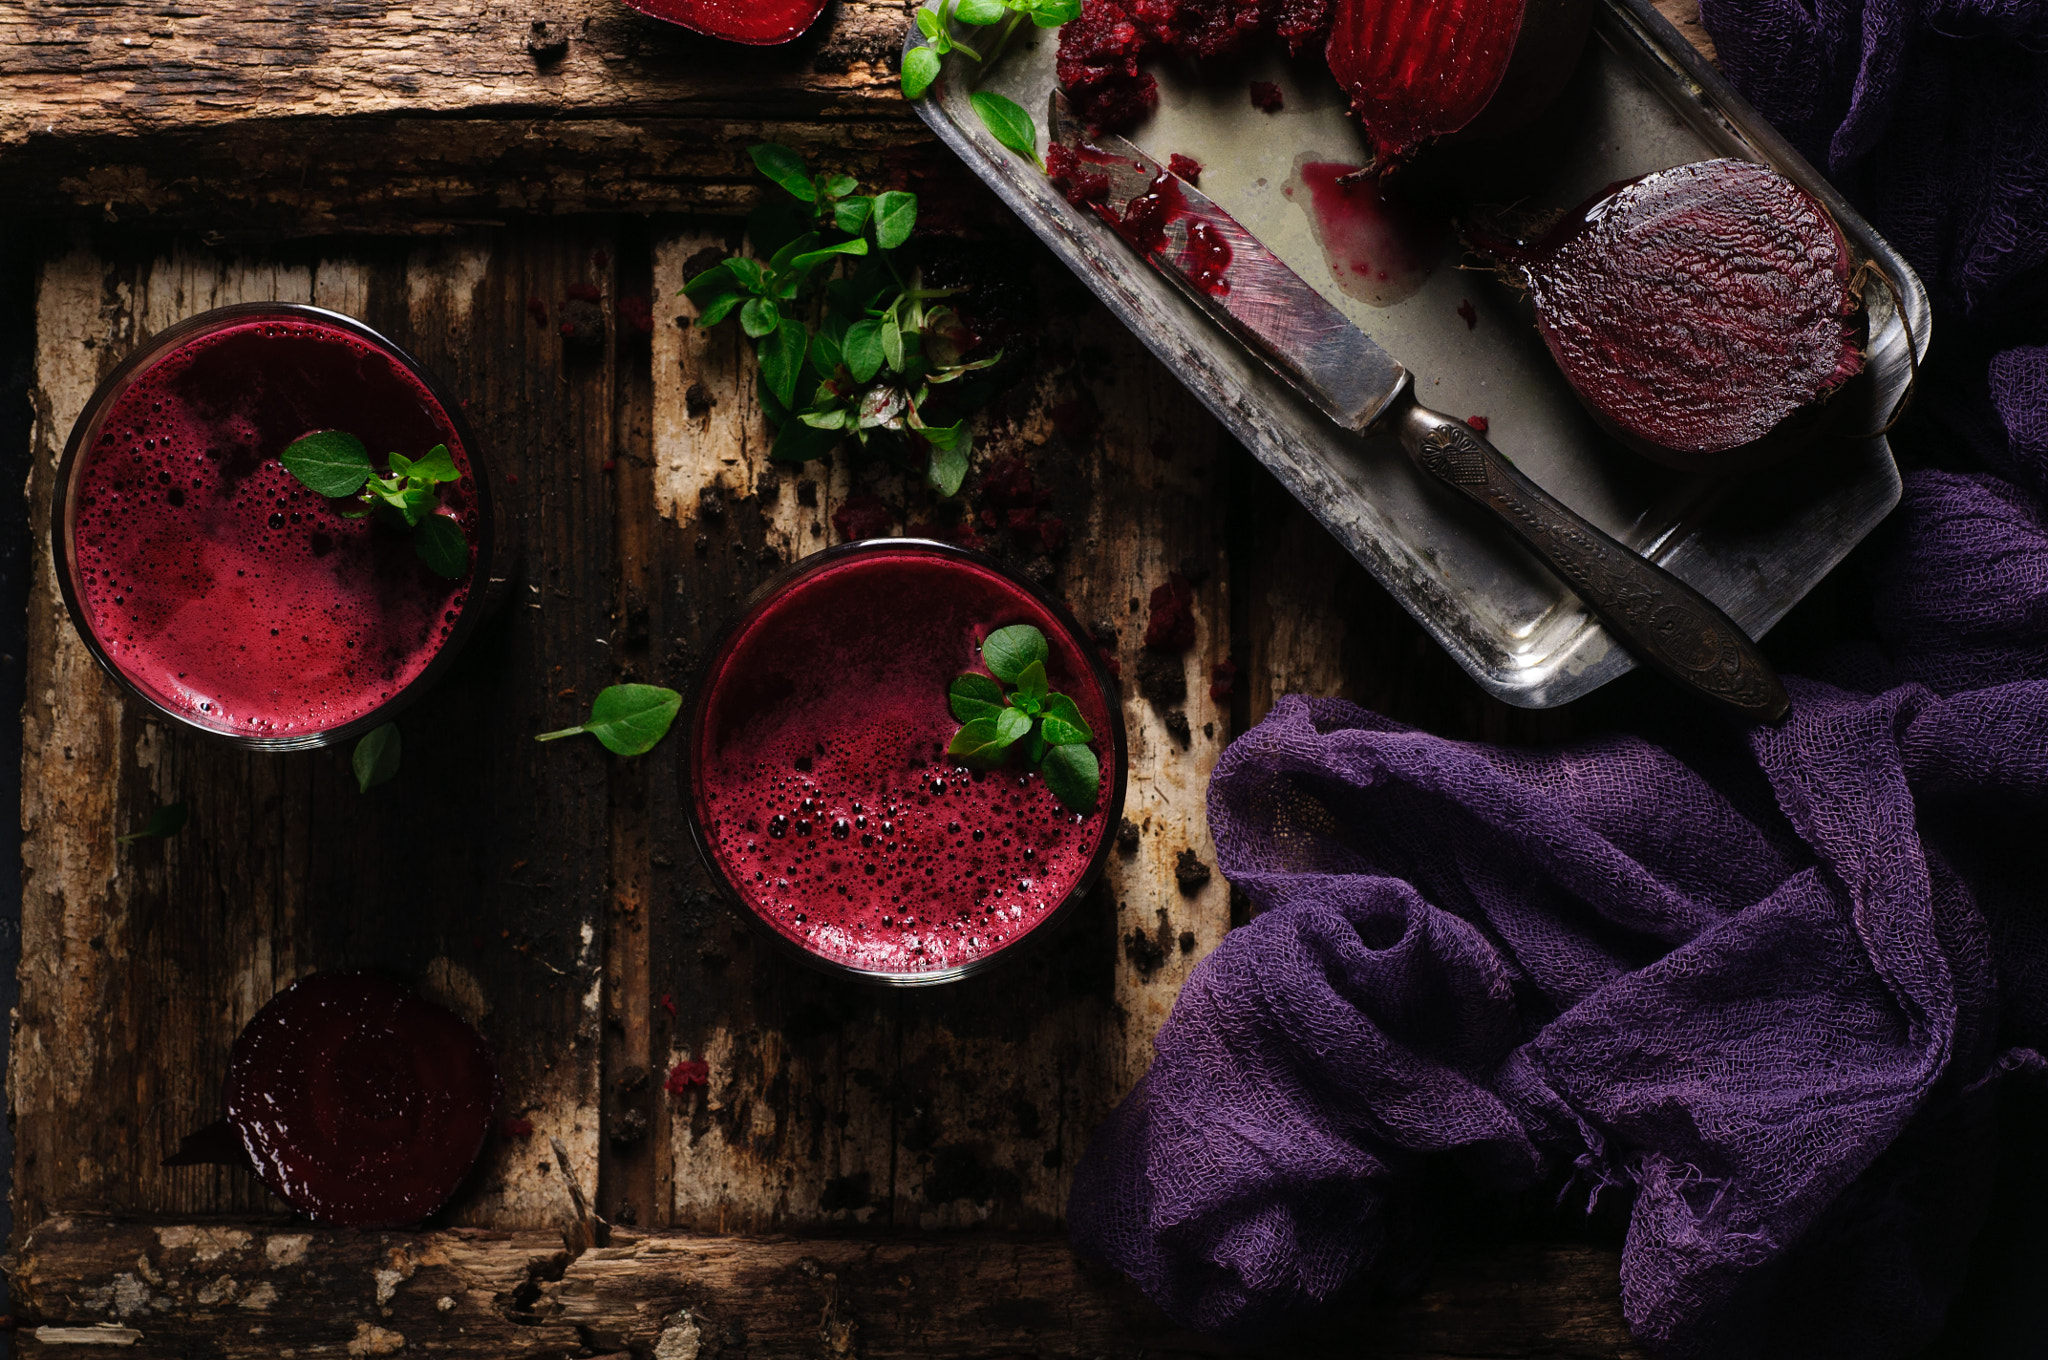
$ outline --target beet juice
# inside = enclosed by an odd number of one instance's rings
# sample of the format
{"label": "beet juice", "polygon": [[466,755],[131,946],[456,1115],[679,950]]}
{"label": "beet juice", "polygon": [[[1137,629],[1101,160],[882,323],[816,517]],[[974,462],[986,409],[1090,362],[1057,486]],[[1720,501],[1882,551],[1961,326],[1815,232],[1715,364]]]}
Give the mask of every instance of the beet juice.
{"label": "beet juice", "polygon": [[[99,658],[136,693],[172,718],[256,745],[291,747],[342,739],[382,722],[470,624],[490,550],[489,494],[464,425],[405,355],[359,322],[314,308],[263,304],[214,311],[172,328],[128,360],[96,393],[73,434],[59,478],[56,551],[72,618]],[[439,576],[419,558],[410,536],[350,501],[330,501],[301,484],[278,459],[303,434],[340,430],[362,438],[378,468],[391,451],[416,459],[445,444],[462,478],[443,487],[440,505],[456,517],[470,548],[470,570],[456,581]]]}
{"label": "beet juice", "polygon": [[[879,982],[918,983],[952,980],[989,961],[1078,899],[1099,871],[1121,810],[1126,754],[1120,712],[1095,650],[1063,608],[979,554],[914,540],[868,540],[807,558],[771,585],[731,632],[701,682],[694,718],[691,780],[693,827],[708,861],[755,918],[814,962]],[[959,724],[948,711],[947,688],[957,675],[982,669],[980,644],[993,630],[1029,623],[1045,634],[1050,688],[1072,697],[1092,731],[1101,770],[1098,797],[1086,813],[1066,808],[1017,753],[999,769],[971,769],[944,753]]]}

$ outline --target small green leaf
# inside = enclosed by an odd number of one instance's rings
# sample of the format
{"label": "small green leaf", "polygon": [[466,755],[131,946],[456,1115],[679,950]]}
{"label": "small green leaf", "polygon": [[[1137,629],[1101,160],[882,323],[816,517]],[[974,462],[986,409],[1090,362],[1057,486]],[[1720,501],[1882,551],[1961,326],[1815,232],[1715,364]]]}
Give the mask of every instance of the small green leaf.
{"label": "small green leaf", "polygon": [[800,418],[803,423],[815,429],[824,430],[841,430],[846,427],[849,417],[849,412],[843,408],[836,408],[831,410],[807,412],[801,414]]}
{"label": "small green leaf", "polygon": [[1092,730],[1079,711],[1073,699],[1061,693],[1048,694],[1041,706],[1044,733],[1048,742],[1057,745],[1092,741]]}
{"label": "small green leaf", "polygon": [[1072,811],[1084,813],[1094,809],[1099,792],[1100,768],[1098,759],[1088,746],[1080,744],[1053,745],[1039,766],[1039,772],[1049,789],[1062,804]]}
{"label": "small green leaf", "polygon": [[387,456],[387,462],[390,473],[394,474],[402,479],[410,479],[414,465],[411,460],[398,453],[394,452]]}
{"label": "small green leaf", "polygon": [[841,173],[833,173],[823,176],[817,183],[820,193],[828,199],[839,199],[853,192],[858,186],[858,182],[853,176]]}
{"label": "small green leaf", "polygon": [[681,695],[672,689],[642,684],[627,684],[608,687],[595,698],[590,719],[580,726],[539,735],[535,740],[548,741],[585,733],[595,737],[609,750],[621,756],[637,756],[651,749],[666,734],[681,705]]}
{"label": "small green leaf", "polygon": [[916,47],[903,56],[900,83],[905,99],[916,100],[924,95],[940,73],[941,61],[939,54],[933,47]]}
{"label": "small green leaf", "polygon": [[835,315],[827,315],[811,336],[809,348],[810,361],[819,373],[830,378],[842,361],[842,349],[847,327],[845,320]]}
{"label": "small green leaf", "polygon": [[808,342],[808,333],[802,322],[782,317],[776,330],[762,340],[756,351],[762,380],[785,407],[793,401]]}
{"label": "small green leaf", "polygon": [[940,26],[936,13],[929,9],[921,8],[916,11],[915,22],[921,34],[927,38],[933,38],[937,36]]}
{"label": "small green leaf", "polygon": [[1028,624],[1018,624],[999,629],[989,635],[982,645],[983,658],[990,671],[999,679],[1012,684],[1017,683],[1024,670],[1033,663],[1041,663],[1049,657],[1049,647],[1043,632]]}
{"label": "small green leaf", "polygon": [[746,294],[736,291],[717,295],[712,301],[703,305],[696,323],[699,328],[709,328],[725,318],[734,310],[749,300]]}
{"label": "small green leaf", "polygon": [[360,490],[373,474],[373,468],[365,446],[357,436],[339,431],[325,431],[304,436],[287,447],[281,456],[282,464],[297,480],[320,495],[331,498],[347,497]]}
{"label": "small green leaf", "polygon": [[1037,163],[1037,130],[1029,114],[1014,101],[992,91],[975,91],[970,97],[970,103],[985,126],[1000,144]]}
{"label": "small green leaf", "polygon": [[1033,660],[1019,672],[1015,684],[1018,699],[1028,698],[1032,704],[1031,712],[1038,712],[1050,691],[1044,660]]}
{"label": "small green leaf", "polygon": [[876,242],[883,250],[892,250],[900,246],[908,239],[915,224],[918,202],[916,194],[902,191],[888,191],[876,196],[874,208],[874,225]]}
{"label": "small green leaf", "polygon": [[682,289],[683,294],[702,305],[704,298],[737,287],[737,280],[730,266],[730,260],[710,267],[686,282]]}
{"label": "small green leaf", "polygon": [[1038,28],[1055,28],[1079,16],[1083,0],[1007,0],[1009,7],[1027,15]]}
{"label": "small green leaf", "polygon": [[1032,725],[1030,716],[1017,708],[1009,707],[1001,710],[996,717],[998,736],[1007,744],[1023,738],[1030,732]]}
{"label": "small green leaf", "polygon": [[459,580],[469,569],[468,544],[459,523],[448,515],[428,514],[414,529],[413,541],[416,553],[435,573],[449,580]]}
{"label": "small green leaf", "polygon": [[868,246],[865,239],[854,239],[796,256],[789,262],[791,269],[806,269],[833,257],[842,255],[861,256],[868,254]]}
{"label": "small green leaf", "polygon": [[774,301],[767,298],[757,297],[748,301],[741,310],[741,323],[744,333],[752,338],[758,339],[775,332],[781,324],[780,312]]}
{"label": "small green leaf", "polygon": [[358,740],[352,752],[351,765],[359,785],[359,792],[367,793],[370,789],[391,780],[399,771],[402,745],[399,729],[395,723],[387,722],[368,733]]}
{"label": "small green leaf", "polygon": [[843,345],[843,359],[855,382],[863,384],[872,381],[881,369],[884,359],[881,337],[882,324],[878,319],[869,318],[856,322],[847,329]]}
{"label": "small green leaf", "polygon": [[980,763],[997,763],[1013,739],[1002,737],[999,716],[972,720],[958,730],[947,747],[947,754]]}
{"label": "small green leaf", "polygon": [[979,673],[970,672],[959,675],[952,683],[948,690],[949,709],[956,720],[966,723],[986,718],[994,719],[1004,705],[1002,688],[995,680]]}
{"label": "small green leaf", "polygon": [[428,451],[427,455],[413,464],[409,475],[436,484],[460,481],[461,475],[446,444],[437,444]]}
{"label": "small green leaf", "polygon": [[749,152],[759,172],[801,201],[814,202],[816,198],[816,188],[801,156],[789,148],[778,144],[768,143],[750,147]]}
{"label": "small green leaf", "polygon": [[905,354],[903,334],[894,312],[892,311],[881,318],[880,341],[885,359],[891,369],[898,372],[903,371]]}
{"label": "small green leaf", "polygon": [[855,234],[862,232],[872,211],[873,200],[871,196],[860,195],[845,198],[834,204],[834,224],[840,231]]}
{"label": "small green leaf", "polygon": [[768,288],[765,272],[759,261],[743,257],[733,257],[725,263],[737,284],[745,291],[758,296],[767,294]]}
{"label": "small green leaf", "polygon": [[767,271],[771,276],[778,275],[791,263],[795,256],[811,249],[820,238],[816,231],[807,231],[793,237],[776,250],[768,262]]}
{"label": "small green leaf", "polygon": [[409,479],[398,492],[396,505],[408,526],[416,528],[424,518],[432,514],[438,504],[438,494],[431,484]]}
{"label": "small green leaf", "polygon": [[943,497],[957,494],[964,481],[968,468],[971,439],[962,439],[947,447],[935,445],[931,453],[928,470],[928,481]]}
{"label": "small green leaf", "polygon": [[138,831],[116,837],[117,843],[126,844],[145,838],[167,839],[178,832],[188,821],[188,806],[182,800],[160,806],[153,811],[143,827]]}
{"label": "small green leaf", "polygon": [[1035,769],[1039,767],[1050,747],[1040,730],[1035,728],[1026,743],[1025,752],[1027,763]]}
{"label": "small green leaf", "polygon": [[1002,0],[960,0],[954,15],[961,23],[974,26],[986,26],[996,23],[1006,15],[1007,7]]}

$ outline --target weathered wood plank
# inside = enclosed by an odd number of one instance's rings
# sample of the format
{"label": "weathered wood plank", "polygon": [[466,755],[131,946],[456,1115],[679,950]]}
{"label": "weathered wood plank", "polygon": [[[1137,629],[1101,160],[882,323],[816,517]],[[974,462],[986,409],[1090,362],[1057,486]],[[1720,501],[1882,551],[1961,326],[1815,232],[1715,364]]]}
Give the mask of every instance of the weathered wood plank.
{"label": "weathered wood plank", "polygon": [[[127,1327],[141,1336],[123,1355],[268,1359],[293,1353],[428,1354],[459,1358],[654,1356],[661,1360],[855,1355],[963,1360],[997,1356],[1186,1357],[1229,1354],[1218,1344],[1175,1328],[1123,1281],[1078,1262],[1059,1238],[982,1233],[913,1237],[746,1238],[630,1233],[572,1258],[550,1234],[309,1232],[286,1222],[247,1219],[147,1226],[72,1215],[45,1223],[19,1248],[13,1273],[24,1354],[73,1354],[33,1341],[37,1328]],[[1514,1246],[1440,1263],[1419,1295],[1364,1314],[1341,1334],[1305,1338],[1273,1353],[1293,1357],[1375,1356],[1388,1360],[1448,1360],[1452,1355],[1607,1360],[1639,1357],[1614,1303],[1615,1252],[1585,1246]],[[1466,1317],[1487,1319],[1480,1332],[1460,1328]]]}

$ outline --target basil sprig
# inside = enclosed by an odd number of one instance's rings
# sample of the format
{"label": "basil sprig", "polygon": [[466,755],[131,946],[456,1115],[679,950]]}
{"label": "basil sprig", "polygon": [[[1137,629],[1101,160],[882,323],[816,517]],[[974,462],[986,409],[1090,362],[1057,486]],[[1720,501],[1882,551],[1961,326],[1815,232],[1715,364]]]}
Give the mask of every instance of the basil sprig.
{"label": "basil sprig", "polygon": [[[899,82],[904,96],[913,100],[923,97],[940,74],[942,58],[955,52],[977,64],[977,77],[992,68],[1017,30],[1027,18],[1038,28],[1052,29],[1078,16],[1082,0],[941,0],[935,8],[919,8],[914,20],[926,43],[905,53]],[[1036,126],[1028,113],[1011,99],[991,92],[977,91],[970,95],[970,105],[998,143],[1044,167],[1036,152]],[[979,28],[1002,25],[983,51],[972,45],[953,27],[954,23]]]}
{"label": "basil sprig", "polygon": [[1050,690],[1045,664],[1050,654],[1047,640],[1037,627],[1019,624],[996,630],[982,644],[982,659],[991,674],[961,673],[948,688],[950,713],[962,723],[946,750],[948,754],[975,765],[992,768],[1005,762],[1020,743],[1027,760],[1062,804],[1074,812],[1090,812],[1098,801],[1100,763],[1088,744],[1095,736],[1072,698]]}
{"label": "basil sprig", "polygon": [[457,581],[469,570],[468,544],[459,521],[439,513],[440,486],[459,481],[461,474],[445,444],[438,444],[416,461],[394,452],[387,456],[388,471],[377,473],[363,441],[353,434],[331,430],[309,434],[293,442],[280,456],[284,468],[313,492],[329,499],[355,498],[362,508],[343,512],[347,518],[362,518],[375,510],[411,529],[416,553],[436,574]]}

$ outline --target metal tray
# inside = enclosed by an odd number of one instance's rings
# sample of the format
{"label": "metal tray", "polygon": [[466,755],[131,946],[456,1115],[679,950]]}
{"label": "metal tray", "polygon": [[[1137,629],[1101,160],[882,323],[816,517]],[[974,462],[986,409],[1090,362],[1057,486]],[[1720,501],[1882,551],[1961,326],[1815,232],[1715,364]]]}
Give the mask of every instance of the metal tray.
{"label": "metal tray", "polygon": [[[1390,306],[1376,307],[1340,292],[1306,213],[1283,191],[1300,159],[1364,162],[1364,145],[1335,84],[1317,62],[1290,64],[1274,45],[1209,84],[1171,63],[1155,63],[1161,107],[1131,138],[1161,162],[1177,151],[1203,163],[1201,187],[1415,374],[1419,398],[1438,411],[1489,418],[1489,439],[1537,482],[1623,542],[1652,557],[1714,600],[1755,637],[1769,629],[1897,504],[1901,482],[1884,438],[1837,442],[1762,473],[1719,478],[1659,468],[1601,434],[1566,386],[1512,291],[1472,269],[1453,241],[1421,290]],[[1261,362],[1228,337],[1099,221],[1067,204],[1032,164],[995,143],[967,103],[973,65],[953,56],[918,111],[928,124],[1492,695],[1524,708],[1561,705],[1632,669],[1635,663],[1566,588],[1490,522],[1422,480],[1392,439],[1364,440],[1336,429]],[[1910,383],[1909,341],[1924,356],[1931,326],[1926,294],[1908,264],[1643,0],[1599,0],[1587,51],[1563,96],[1533,127],[1492,143],[1437,150],[1489,199],[1568,209],[1615,181],[1700,158],[1735,156],[1770,164],[1820,198],[1835,215],[1859,260],[1874,261],[1897,285],[1905,320],[1881,280],[1867,283],[1872,380],[1837,398],[1868,403],[1839,428],[1878,429]],[[1055,81],[1056,34],[1026,28],[980,86],[1012,97],[1042,122]],[[1247,81],[1278,83],[1286,106],[1273,115],[1249,107]]]}

